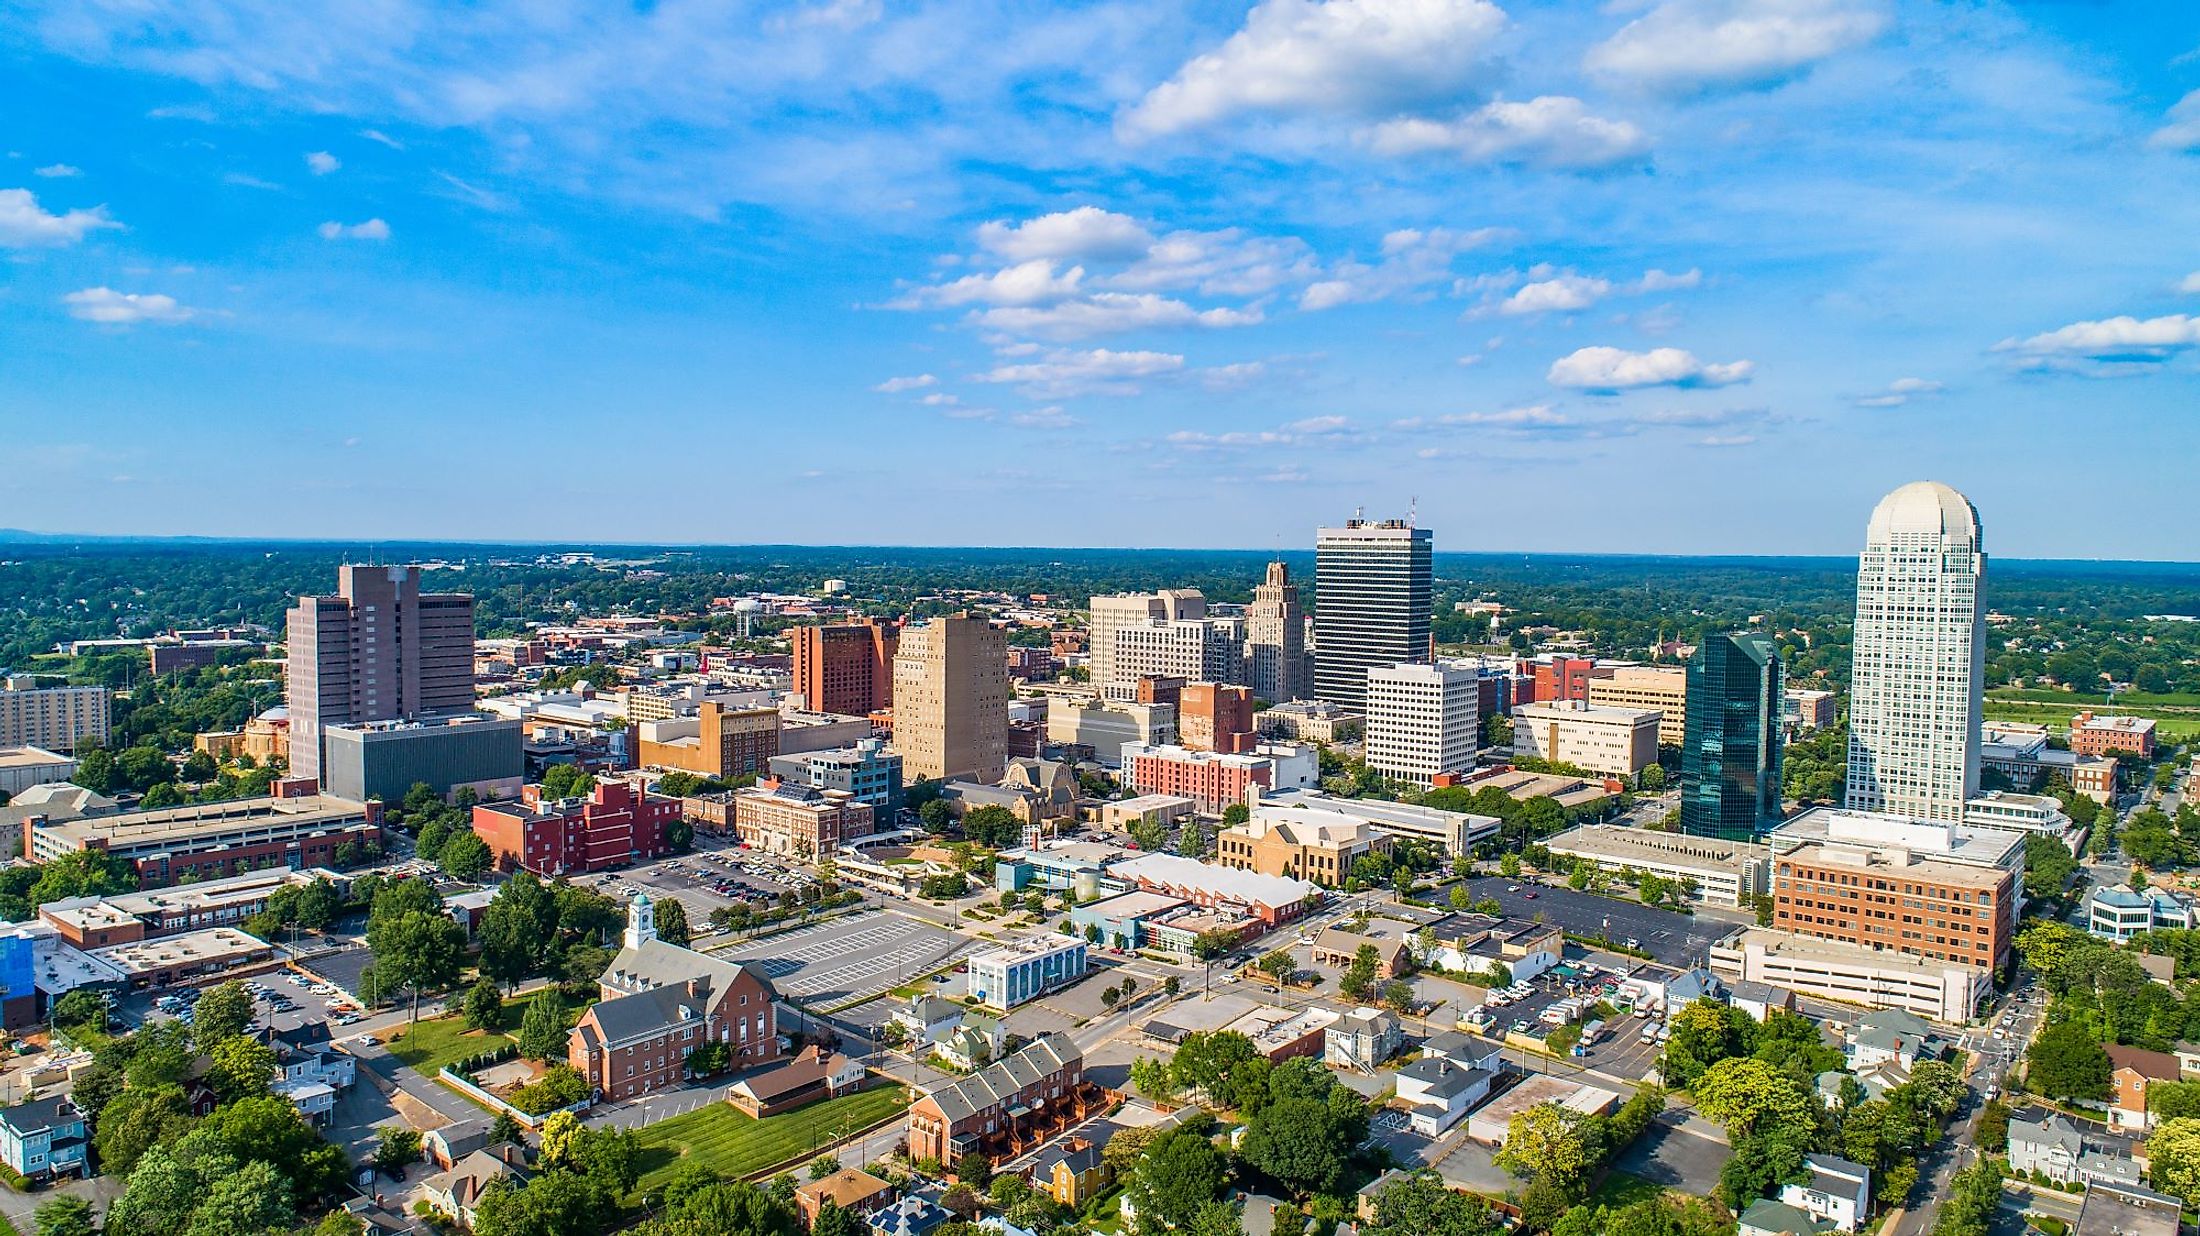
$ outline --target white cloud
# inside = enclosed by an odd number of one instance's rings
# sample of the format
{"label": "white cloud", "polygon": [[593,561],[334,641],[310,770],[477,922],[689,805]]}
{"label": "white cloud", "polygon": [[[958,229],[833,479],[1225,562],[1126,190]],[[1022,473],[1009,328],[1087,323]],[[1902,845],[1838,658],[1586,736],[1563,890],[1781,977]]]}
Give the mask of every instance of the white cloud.
{"label": "white cloud", "polygon": [[1773,85],[1796,76],[1815,63],[1876,38],[1889,24],[1879,0],[1665,0],[1589,51],[1584,66],[1599,76],[1660,91],[1680,93],[1717,89],[1742,89]]}
{"label": "white cloud", "polygon": [[1660,348],[1638,353],[1610,347],[1585,347],[1553,363],[1546,378],[1554,385],[1596,392],[1606,392],[1655,386],[1713,387],[1748,381],[1754,369],[1753,362],[1744,360],[1723,364],[1706,364],[1684,349]]}
{"label": "white cloud", "polygon": [[982,325],[1004,331],[1066,341],[1137,330],[1185,327],[1225,328],[1257,324],[1264,318],[1258,307],[1244,309],[1216,308],[1201,311],[1183,301],[1150,293],[1102,293],[1045,306],[1000,307],[984,311],[976,318]]}
{"label": "white cloud", "polygon": [[1059,405],[1050,405],[1037,409],[1011,414],[1009,420],[1011,424],[1027,428],[1062,429],[1074,427],[1080,423],[1077,418],[1069,415]]}
{"label": "white cloud", "polygon": [[893,377],[872,388],[878,392],[892,394],[929,387],[937,384],[938,379],[930,373],[917,375]]}
{"label": "white cloud", "polygon": [[819,27],[840,30],[852,30],[877,22],[885,11],[881,0],[824,0],[823,3],[801,7],[768,23],[771,28],[780,30]]}
{"label": "white cloud", "polygon": [[278,184],[243,173],[230,173],[223,176],[223,183],[245,187],[273,191],[282,188]]}
{"label": "white cloud", "polygon": [[1043,398],[1098,392],[1135,392],[1137,380],[1174,374],[1184,369],[1183,355],[1151,351],[1090,350],[1054,350],[1038,361],[1000,366],[973,376],[979,382],[1020,385],[1028,392]]}
{"label": "white cloud", "polygon": [[1696,445],[1711,448],[1727,448],[1745,446],[1753,443],[1758,440],[1754,434],[1713,434],[1704,436],[1696,440]]}
{"label": "white cloud", "polygon": [[1572,419],[1546,405],[1532,405],[1500,410],[1444,414],[1434,419],[1438,425],[1477,428],[1490,428],[1521,431],[1569,427],[1576,423]]}
{"label": "white cloud", "polygon": [[323,222],[316,230],[323,239],[331,240],[352,239],[379,241],[388,239],[392,231],[385,221],[377,217],[356,224],[346,225],[336,221]]}
{"label": "white cloud", "polygon": [[74,244],[91,231],[123,226],[109,217],[104,206],[70,210],[63,214],[55,214],[42,210],[29,189],[0,189],[0,247],[11,248],[51,247]]}
{"label": "white cloud", "polygon": [[72,317],[85,321],[109,325],[131,325],[140,323],[175,324],[185,322],[196,315],[196,311],[180,304],[170,296],[159,294],[122,293],[103,286],[66,294],[62,299]]}
{"label": "white cloud", "polygon": [[1285,425],[1286,431],[1297,434],[1327,434],[1340,432],[1349,428],[1349,418],[1339,415],[1326,415],[1306,418]]}
{"label": "white cloud", "polygon": [[1580,99],[1567,96],[1542,96],[1523,102],[1494,101],[1451,121],[1409,116],[1387,121],[1363,134],[1363,140],[1380,154],[1397,156],[1442,151],[1456,154],[1471,162],[1525,164],[1562,169],[1593,170],[1640,162],[1649,150],[1649,138],[1634,123],[1592,115]]}
{"label": "white cloud", "polygon": [[1636,285],[1636,290],[1646,293],[1674,290],[1693,289],[1701,284],[1701,270],[1692,268],[1684,272],[1674,274],[1658,269],[1646,271]]}
{"label": "white cloud", "polygon": [[1484,72],[1484,51],[1505,25],[1505,13],[1487,0],[1263,0],[1249,12],[1244,26],[1217,49],[1195,57],[1118,119],[1118,132],[1133,140],[1197,129],[1242,112],[1366,112],[1459,98]]}
{"label": "white cloud", "polygon": [[1499,312],[1509,315],[1575,311],[1589,308],[1611,292],[1613,286],[1605,279],[1563,274],[1556,278],[1526,284],[1499,305]]}
{"label": "white cloud", "polygon": [[2004,340],[1995,350],[2016,352],[2038,358],[2062,357],[2111,362],[2151,362],[2163,360],[2178,352],[2200,346],[2200,317],[2170,315],[2142,320],[2127,315],[2098,321],[2082,321],[2024,339]]}
{"label": "white cloud", "polygon": [[312,174],[322,176],[335,172],[342,166],[340,160],[330,152],[324,151],[307,152],[303,157],[305,162]]}
{"label": "white cloud", "polygon": [[1078,265],[1057,276],[1053,260],[1033,259],[987,274],[972,274],[945,284],[920,289],[897,306],[906,308],[927,305],[952,306],[970,304],[1002,306],[1030,306],[1050,303],[1078,295],[1085,271]]}
{"label": "white cloud", "polygon": [[2190,294],[2200,294],[2200,270],[2186,276],[2177,287],[2180,292]]}
{"label": "white cloud", "polygon": [[1035,259],[1107,261],[1130,261],[1145,255],[1155,241],[1150,232],[1131,217],[1090,206],[1083,206],[1067,211],[1050,213],[1013,226],[996,220],[980,226],[976,235],[981,246],[1011,261],[1021,262]]}
{"label": "white cloud", "polygon": [[1199,371],[1197,376],[1202,385],[1211,390],[1224,391],[1242,389],[1268,377],[1269,367],[1264,361],[1234,363],[1206,368]]}
{"label": "white cloud", "polygon": [[2200,90],[2194,90],[2171,107],[2166,117],[2167,123],[2150,137],[2150,143],[2158,147],[2176,150],[2200,150]]}
{"label": "white cloud", "polygon": [[1470,232],[1437,228],[1397,230],[1383,237],[1381,262],[1368,264],[1348,259],[1333,265],[1328,278],[1309,285],[1299,297],[1301,310],[1318,311],[1356,303],[1365,303],[1422,290],[1430,284],[1449,280],[1452,261],[1460,254],[1508,235],[1501,229],[1482,229]]}
{"label": "white cloud", "polygon": [[962,402],[959,396],[950,393],[934,392],[922,396],[920,401],[924,406],[943,407],[950,407],[959,406]]}
{"label": "white cloud", "polygon": [[1855,398],[1853,402],[1859,407],[1880,408],[1903,406],[1913,399],[1940,393],[1945,388],[1939,381],[1910,377],[1905,377],[1892,382],[1882,391]]}
{"label": "white cloud", "polygon": [[1128,290],[1195,289],[1207,295],[1258,296],[1288,283],[1311,277],[1319,267],[1309,246],[1295,237],[1276,238],[1249,236],[1240,228],[1209,231],[1180,230],[1159,238],[1136,263],[1105,281],[1111,286]]}
{"label": "white cloud", "polygon": [[359,136],[385,146],[393,150],[402,151],[406,148],[404,144],[398,140],[379,130],[370,128],[359,131]]}
{"label": "white cloud", "polygon": [[40,177],[52,179],[80,177],[83,173],[79,168],[63,163],[56,163],[34,169],[34,174]]}

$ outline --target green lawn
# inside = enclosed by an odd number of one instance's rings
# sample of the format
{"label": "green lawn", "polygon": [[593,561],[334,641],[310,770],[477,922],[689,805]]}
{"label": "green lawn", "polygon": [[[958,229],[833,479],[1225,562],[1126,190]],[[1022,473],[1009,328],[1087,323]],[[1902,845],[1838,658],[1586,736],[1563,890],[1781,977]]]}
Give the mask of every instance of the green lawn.
{"label": "green lawn", "polygon": [[1619,1209],[1634,1203],[1663,1196],[1668,1190],[1663,1186],[1623,1171],[1613,1170],[1607,1174],[1590,1198],[1590,1204]]}
{"label": "green lawn", "polygon": [[[389,1051],[403,1063],[425,1076],[434,1077],[442,1068],[496,1048],[500,1041],[497,1036],[469,1033],[462,1015],[451,1015],[424,1019],[388,1044]],[[505,1000],[502,1025],[507,1035],[516,1033],[527,1006],[542,992]],[[576,1023],[584,1007],[568,1007],[567,1026]]]}
{"label": "green lawn", "polygon": [[[2059,730],[2067,730],[2070,719],[2079,708],[2074,704],[2054,704],[1990,697],[1984,702],[1983,713],[1989,719],[2051,725]],[[2200,733],[2200,716],[2187,712],[2169,712],[2146,708],[2127,708],[2121,696],[2116,711],[2120,714],[2151,716],[2157,721],[2157,736],[2166,741],[2181,741]],[[2096,712],[2100,708],[2095,700]]]}
{"label": "green lawn", "polygon": [[[2086,708],[2101,711],[2103,693],[2098,691],[2083,695],[2050,689],[1997,687],[1987,693],[1989,699],[2030,702],[2060,705],[2073,712]],[[2116,699],[2117,712],[2155,708],[2177,708],[2200,709],[2200,693],[2171,693],[2161,694],[2136,691],[2118,692]]]}
{"label": "green lawn", "polygon": [[875,1124],[906,1108],[910,1101],[899,1086],[887,1086],[835,1098],[761,1120],[754,1120],[724,1101],[640,1129],[642,1175],[637,1190],[645,1194],[663,1185],[684,1157],[696,1159],[724,1178],[742,1178],[779,1163],[806,1156],[848,1134]]}

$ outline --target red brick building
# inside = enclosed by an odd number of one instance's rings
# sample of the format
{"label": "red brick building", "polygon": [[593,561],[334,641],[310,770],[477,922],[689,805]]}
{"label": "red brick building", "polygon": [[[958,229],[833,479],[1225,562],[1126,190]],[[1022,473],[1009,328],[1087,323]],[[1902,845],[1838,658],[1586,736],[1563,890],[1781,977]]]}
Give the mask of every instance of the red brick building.
{"label": "red brick building", "polygon": [[1246,753],[1254,750],[1257,740],[1253,718],[1252,688],[1207,682],[1187,683],[1182,689],[1178,703],[1178,733],[1180,741],[1186,748],[1230,754]]}
{"label": "red brick building", "polygon": [[661,941],[655,934],[653,908],[647,897],[638,893],[630,904],[624,947],[599,978],[600,1000],[584,1013],[569,1036],[568,1063],[587,1078],[603,1100],[621,1100],[682,1083],[688,1053],[709,1042],[726,1045],[735,1071],[770,1063],[782,1056],[775,1019],[775,992],[759,971]]}
{"label": "red brick building", "polygon": [[1245,799],[1246,787],[1256,784],[1273,789],[1274,769],[1272,761],[1262,757],[1189,750],[1182,746],[1157,746],[1146,744],[1125,744],[1123,751],[1123,777],[1125,785],[1140,794],[1163,794],[1194,799],[1202,811],[1215,813]]}
{"label": "red brick building", "polygon": [[868,619],[853,624],[797,627],[790,632],[793,651],[793,690],[804,695],[807,709],[817,712],[861,716],[892,705],[892,666],[898,641],[896,628]]}
{"label": "red brick building", "polygon": [[1587,701],[1588,683],[1591,679],[1610,677],[1613,671],[1608,667],[1600,668],[1593,659],[1558,656],[1533,662],[1533,702],[1548,702],[1556,700]]}
{"label": "red brick building", "polygon": [[2154,754],[2156,722],[2152,719],[2128,716],[2098,716],[2087,710],[2074,716],[2070,729],[2070,748],[2075,754],[2095,756],[2132,755],[2150,760]]}
{"label": "red brick building", "polygon": [[539,784],[527,785],[519,802],[480,804],[474,808],[472,828],[488,845],[501,870],[525,869],[544,877],[597,870],[661,856],[671,852],[666,830],[681,814],[681,800],[641,792],[625,781],[605,781],[596,783],[589,798],[543,801]]}
{"label": "red brick building", "polygon": [[1022,1153],[1078,1121],[1104,1100],[1105,1092],[1086,1078],[1080,1049],[1068,1035],[1049,1031],[1018,1051],[968,1077],[944,1085],[923,1096],[909,1109],[908,1154],[915,1159],[932,1158],[949,1165],[966,1153],[980,1153],[997,1163]]}

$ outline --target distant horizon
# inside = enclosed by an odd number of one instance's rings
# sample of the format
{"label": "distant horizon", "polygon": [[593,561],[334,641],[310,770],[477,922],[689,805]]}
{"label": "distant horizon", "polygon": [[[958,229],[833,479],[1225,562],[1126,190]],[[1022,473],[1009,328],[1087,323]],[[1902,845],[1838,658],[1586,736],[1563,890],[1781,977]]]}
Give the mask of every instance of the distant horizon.
{"label": "distant horizon", "polygon": [[[747,542],[554,539],[217,536],[190,534],[147,534],[57,533],[0,526],[0,546],[63,548],[75,544],[235,547],[272,546],[339,549],[386,548],[491,548],[591,550],[742,551],[774,550],[864,552],[976,550],[997,553],[1181,553],[1314,558],[1314,544],[1269,548],[1225,545],[959,544],[759,541]],[[1530,558],[1662,561],[1680,563],[1822,564],[1828,569],[1854,565],[1857,554],[1815,553],[1582,550],[1443,549],[1439,538],[1436,558]],[[1997,554],[1988,549],[1989,568],[2190,568],[2200,572],[2200,559],[2026,557]]]}

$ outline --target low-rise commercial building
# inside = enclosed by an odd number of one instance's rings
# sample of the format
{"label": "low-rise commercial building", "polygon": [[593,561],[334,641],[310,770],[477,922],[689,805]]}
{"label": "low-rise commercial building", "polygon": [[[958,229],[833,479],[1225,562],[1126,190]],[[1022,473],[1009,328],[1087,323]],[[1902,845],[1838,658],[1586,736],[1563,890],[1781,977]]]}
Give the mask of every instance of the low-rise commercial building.
{"label": "low-rise commercial building", "polygon": [[1561,961],[1564,955],[1564,930],[1553,924],[1481,914],[1450,914],[1425,928],[1431,947],[1420,961],[1463,974],[1490,974],[1502,965],[1515,983],[1535,979]]}
{"label": "low-rise commercial building", "polygon": [[1410,839],[1434,845],[1455,858],[1470,853],[1475,845],[1498,838],[1502,823],[1499,817],[1384,800],[1339,798],[1314,790],[1262,792],[1252,804],[1255,815],[1276,819],[1293,818],[1293,813],[1304,811],[1316,817],[1336,815],[1356,820],[1395,840]]}
{"label": "low-rise commercial building", "polygon": [[1262,1057],[1273,1063],[1303,1057],[1319,1059],[1324,1051],[1327,1031],[1344,1016],[1335,1010],[1316,1005],[1293,1009],[1263,1007],[1252,1010],[1225,1026],[1224,1030],[1244,1035]]}
{"label": "low-rise commercial building", "polygon": [[66,783],[75,775],[79,765],[74,758],[33,746],[0,747],[0,795],[12,797],[36,785]]}
{"label": "low-rise commercial building", "polygon": [[2122,943],[2148,931],[2160,929],[2191,929],[2200,925],[2200,900],[2181,890],[2150,887],[2136,890],[2128,883],[2094,890],[2087,901],[2088,932],[2097,937]]}
{"label": "low-rise commercial building", "polygon": [[784,781],[808,785],[818,790],[839,790],[870,806],[881,818],[890,818],[901,809],[903,798],[903,761],[901,755],[888,749],[882,739],[866,738],[851,746],[775,756],[768,762],[772,774]]}
{"label": "low-rise commercial building", "polygon": [[[2115,758],[2090,756],[2073,759],[2067,773],[2073,790],[2105,806],[2115,798],[2118,787],[2119,762]],[[2200,788],[2188,784],[2187,795],[2200,793]]]}
{"label": "low-rise commercial building", "polygon": [[284,888],[302,888],[324,879],[339,898],[349,892],[349,878],[325,867],[301,870],[279,867],[172,887],[125,894],[80,897],[48,902],[38,907],[38,916],[75,947],[85,950],[221,926],[237,926],[266,909],[272,896]]}
{"label": "low-rise commercial building", "polygon": [[1501,1147],[1509,1136],[1512,1116],[1548,1102],[1584,1115],[1603,1115],[1618,1105],[1621,1096],[1611,1090],[1582,1084],[1549,1074],[1540,1074],[1526,1078],[1473,1113],[1469,1122],[1469,1138],[1488,1146]]}
{"label": "low-rise commercial building", "polygon": [[1118,832],[1127,832],[1134,826],[1145,824],[1176,825],[1196,814],[1198,804],[1190,798],[1175,795],[1149,794],[1126,799],[1106,802],[1101,805],[1099,821],[1102,828]]}
{"label": "low-rise commercial building", "polygon": [[1391,853],[1391,839],[1365,822],[1343,814],[1304,808],[1272,811],[1263,806],[1244,824],[1216,834],[1217,862],[1224,866],[1274,876],[1298,878],[1332,888],[1343,887],[1360,858]]}
{"label": "low-rise commercial building", "polygon": [[331,795],[356,801],[378,798],[386,802],[399,802],[414,784],[425,783],[445,797],[467,787],[483,798],[509,797],[519,792],[525,773],[523,722],[477,714],[323,726],[323,785]]}
{"label": "low-rise commercial building", "polygon": [[1144,891],[1165,894],[1211,910],[1222,910],[1252,918],[1269,929],[1296,919],[1322,895],[1319,887],[1306,880],[1258,874],[1167,854],[1150,854],[1115,863],[1110,873]]}
{"label": "low-rise commercial building", "polygon": [[1583,825],[1564,831],[1545,843],[1552,854],[1590,863],[1606,873],[1643,872],[1683,883],[1693,901],[1726,906],[1741,906],[1746,898],[1768,892],[1769,850],[1764,845],[1606,825]]}
{"label": "low-rise commercial building", "polygon": [[1518,754],[1612,776],[1631,777],[1657,761],[1660,714],[1654,710],[1597,707],[1584,701],[1560,700],[1522,705],[1514,709],[1514,751]]}
{"label": "low-rise commercial building", "polygon": [[2071,831],[2072,822],[2056,798],[2006,791],[1990,791],[1966,801],[1962,821],[1964,825],[2064,837]]}
{"label": "low-rise commercial building", "polygon": [[181,934],[86,950],[90,956],[124,973],[126,985],[133,989],[170,987],[273,959],[274,951],[268,943],[233,927],[213,927]]}
{"label": "low-rise commercial building", "polygon": [[346,800],[321,793],[292,797],[268,797],[129,812],[52,822],[33,817],[25,822],[23,852],[31,861],[42,863],[80,850],[103,850],[133,863],[142,888],[160,887],[185,878],[204,880],[270,867],[341,867],[358,860],[353,856],[382,845],[381,804]]}
{"label": "low-rise commercial building", "polygon": [[968,994],[980,1003],[1004,1012],[1084,978],[1088,964],[1088,947],[1082,940],[1041,936],[974,955],[968,961]]}
{"label": "low-rise commercial building", "polygon": [[626,781],[606,780],[595,783],[587,797],[544,799],[541,784],[527,785],[519,802],[477,804],[472,815],[472,830],[487,844],[499,870],[526,870],[545,878],[572,873],[604,870],[664,856],[672,851],[667,829],[681,816],[681,800],[649,793]]}
{"label": "low-rise commercial building", "polygon": [[1326,700],[1294,700],[1275,704],[1254,715],[1255,728],[1261,736],[1333,744],[1357,741],[1363,736],[1366,719],[1364,714]]}
{"label": "low-rise commercial building", "polygon": [[1800,993],[1867,1007],[1901,1008],[1939,1022],[1959,1023],[1970,1019],[1993,989],[1992,969],[1879,950],[1770,929],[1744,928],[1713,944],[1709,956],[1712,971],[1724,978],[1789,988]]}
{"label": "low-rise commercial building", "polygon": [[1789,688],[1783,692],[1783,720],[1799,730],[1814,730],[1831,725],[1837,720],[1837,701],[1833,691]]}
{"label": "low-rise commercial building", "polygon": [[774,781],[735,791],[732,798],[733,828],[743,842],[763,850],[812,860],[876,832],[875,817],[871,806],[844,792]]}

